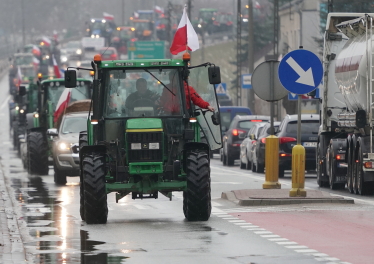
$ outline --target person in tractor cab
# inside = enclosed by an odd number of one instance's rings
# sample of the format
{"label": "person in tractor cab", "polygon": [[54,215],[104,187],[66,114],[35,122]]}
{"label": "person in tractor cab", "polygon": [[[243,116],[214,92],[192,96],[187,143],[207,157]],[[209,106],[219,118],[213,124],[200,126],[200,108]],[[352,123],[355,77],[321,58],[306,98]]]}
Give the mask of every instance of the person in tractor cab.
{"label": "person in tractor cab", "polygon": [[[180,113],[180,108],[177,97],[177,87],[175,75],[178,73],[175,71],[170,71],[169,75],[169,79],[170,83],[166,85],[168,89],[164,88],[163,92],[160,98],[160,104],[163,108],[164,113],[174,115]],[[190,103],[191,101],[197,106],[203,109],[207,109],[212,112],[214,112],[214,107],[210,106],[210,104],[201,98],[201,97],[192,86],[189,86],[186,81],[183,81],[184,89],[186,100],[187,109],[190,109]]]}
{"label": "person in tractor cab", "polygon": [[143,78],[139,78],[136,82],[136,89],[138,90],[128,96],[125,103],[125,107],[128,109],[133,110],[135,106],[136,107],[143,107],[152,106],[154,109],[158,103],[159,95],[151,91],[147,88],[147,81]]}

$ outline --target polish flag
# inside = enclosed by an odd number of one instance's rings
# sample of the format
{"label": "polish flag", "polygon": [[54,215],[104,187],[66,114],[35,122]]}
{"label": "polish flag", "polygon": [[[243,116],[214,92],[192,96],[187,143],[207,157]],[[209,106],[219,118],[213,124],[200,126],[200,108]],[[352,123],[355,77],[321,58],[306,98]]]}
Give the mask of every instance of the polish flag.
{"label": "polish flag", "polygon": [[183,51],[189,50],[192,51],[199,49],[199,43],[197,34],[194,29],[189,19],[188,18],[186,11],[186,6],[185,6],[181,20],[179,24],[176,32],[171,46],[170,49],[171,54],[175,55]]}
{"label": "polish flag", "polygon": [[138,13],[134,11],[133,14],[134,18],[137,18],[135,19],[139,18],[139,13]]}
{"label": "polish flag", "polygon": [[54,115],[54,122],[56,123],[60,115],[62,115],[67,107],[69,103],[71,95],[72,88],[65,88],[59,99],[58,104],[57,102],[56,109]]}
{"label": "polish flag", "polygon": [[38,46],[34,45],[33,46],[32,53],[36,56],[40,56],[41,54],[41,52]]}
{"label": "polish flag", "polygon": [[259,1],[258,3],[256,0],[254,8],[255,7],[256,9],[260,9],[261,8],[261,4],[260,6]]}
{"label": "polish flag", "polygon": [[164,9],[158,6],[155,6],[154,11],[159,14],[163,14],[164,13]]}
{"label": "polish flag", "polygon": [[45,37],[42,37],[42,44],[43,42],[45,46],[49,47],[51,44],[51,40],[47,37],[43,36]]}
{"label": "polish flag", "polygon": [[54,55],[52,55],[53,63],[54,73],[56,78],[62,78],[60,71],[60,70],[55,59]]}
{"label": "polish flag", "polygon": [[22,81],[22,75],[20,66],[18,66],[17,75],[17,79],[18,87],[21,85]]}
{"label": "polish flag", "polygon": [[107,20],[114,20],[114,15],[104,12],[103,13],[103,17]]}

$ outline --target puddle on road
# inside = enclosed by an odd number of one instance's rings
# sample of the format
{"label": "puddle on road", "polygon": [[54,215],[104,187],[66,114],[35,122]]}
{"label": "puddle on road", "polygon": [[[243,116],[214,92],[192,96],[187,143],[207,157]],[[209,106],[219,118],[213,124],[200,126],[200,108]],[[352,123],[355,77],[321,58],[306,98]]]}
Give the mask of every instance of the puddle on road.
{"label": "puddle on road", "polygon": [[[89,240],[89,232],[82,230],[78,220],[67,214],[66,209],[60,205],[63,197],[63,192],[64,188],[76,188],[75,184],[68,185],[65,187],[50,190],[47,183],[43,182],[43,176],[28,176],[26,172],[20,167],[14,164],[8,164],[7,168],[4,172],[9,176],[16,200],[21,204],[23,219],[26,223],[31,240],[32,241],[24,243],[29,260],[34,263],[54,263],[82,263],[86,264],[93,263],[108,264],[121,263],[125,262],[126,257],[123,250],[119,250],[117,245],[110,245],[103,242]],[[95,247],[104,244],[110,250],[104,251]]]}

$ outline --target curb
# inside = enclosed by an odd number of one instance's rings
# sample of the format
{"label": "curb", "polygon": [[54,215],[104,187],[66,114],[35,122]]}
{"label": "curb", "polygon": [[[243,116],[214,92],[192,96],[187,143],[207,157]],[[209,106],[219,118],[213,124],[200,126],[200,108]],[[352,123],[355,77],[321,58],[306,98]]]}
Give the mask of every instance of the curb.
{"label": "curb", "polygon": [[1,231],[0,242],[0,254],[1,256],[0,261],[5,264],[12,263],[26,263],[26,257],[23,243],[19,227],[17,218],[17,214],[14,209],[14,205],[12,199],[10,198],[7,186],[5,182],[4,174],[2,170],[0,170],[0,227]]}
{"label": "curb", "polygon": [[221,198],[234,202],[241,206],[254,206],[277,205],[283,205],[315,203],[329,203],[350,204],[354,204],[354,199],[348,199],[343,197],[337,196],[331,196],[330,193],[324,192],[317,190],[307,190],[307,193],[310,193],[310,196],[304,197],[289,197],[289,190],[283,190],[255,189],[251,190],[247,189],[245,190],[235,190],[226,192],[222,192]]}

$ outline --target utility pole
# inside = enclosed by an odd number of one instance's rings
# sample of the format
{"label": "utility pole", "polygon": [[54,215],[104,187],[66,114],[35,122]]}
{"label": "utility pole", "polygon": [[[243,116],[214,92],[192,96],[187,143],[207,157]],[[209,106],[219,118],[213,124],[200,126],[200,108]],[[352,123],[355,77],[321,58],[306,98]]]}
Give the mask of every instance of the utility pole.
{"label": "utility pole", "polygon": [[187,8],[188,16],[190,20],[191,22],[192,20],[191,14],[192,10],[192,0],[188,0],[187,4]]}
{"label": "utility pole", "polygon": [[241,0],[237,0],[237,52],[236,56],[237,62],[237,77],[236,81],[237,89],[237,100],[236,105],[239,106],[241,105],[241,26],[242,22],[241,9]]}
{"label": "utility pole", "polygon": [[[275,60],[278,60],[279,54],[278,56],[279,50],[279,27],[280,29],[279,23],[280,25],[279,16],[279,0],[274,0],[274,18],[273,29],[274,33],[273,38],[273,55]],[[273,106],[276,110],[275,117],[276,115],[277,120],[281,120],[281,105],[282,105],[280,101],[274,101],[276,102],[272,102]]]}
{"label": "utility pole", "polygon": [[[248,0],[248,69],[250,74],[252,74],[254,70],[254,37],[253,16],[253,7],[252,0]],[[252,89],[247,89],[247,104],[248,106],[251,110],[254,115],[256,113],[255,106],[255,97],[254,90]]]}
{"label": "utility pole", "polygon": [[25,45],[25,19],[24,15],[25,17],[24,10],[24,0],[22,0],[21,3],[22,19],[22,42],[24,48]]}
{"label": "utility pole", "polygon": [[122,26],[126,25],[125,24],[125,0],[122,0]]}

